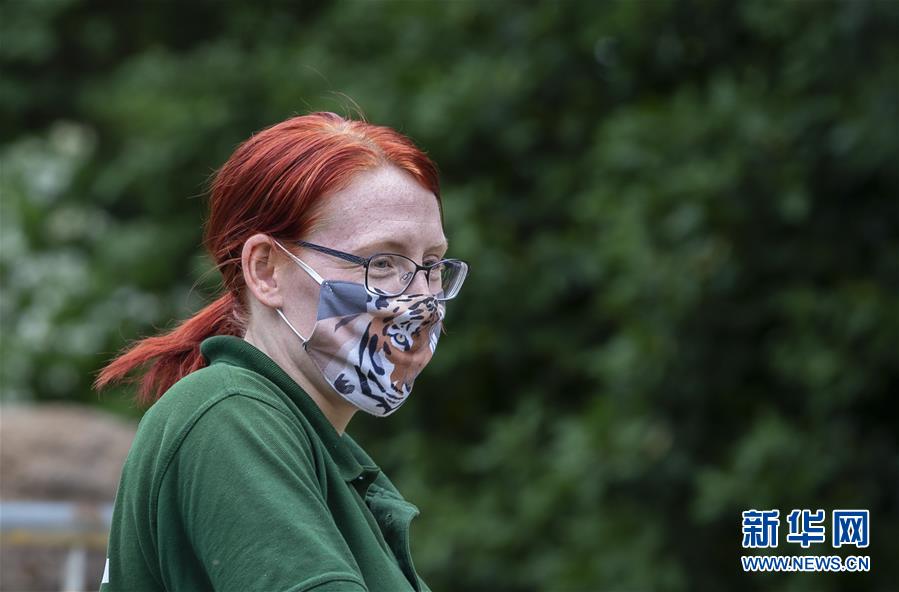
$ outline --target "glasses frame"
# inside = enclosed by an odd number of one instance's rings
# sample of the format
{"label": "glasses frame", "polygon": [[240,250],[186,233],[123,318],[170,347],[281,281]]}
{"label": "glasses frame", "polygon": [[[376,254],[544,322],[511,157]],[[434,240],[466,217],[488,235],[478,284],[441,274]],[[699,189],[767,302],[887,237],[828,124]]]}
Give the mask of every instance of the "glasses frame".
{"label": "glasses frame", "polygon": [[[462,264],[463,272],[462,281],[452,296],[436,297],[442,301],[451,300],[457,296],[470,268],[467,262],[457,259],[441,259],[429,265],[422,265],[407,256],[396,253],[382,252],[375,253],[369,257],[363,257],[305,241],[299,240],[293,242],[297,245],[316,251],[365,267],[365,284],[366,290],[375,295],[392,297],[402,295],[414,281],[415,277],[420,270],[425,272],[426,281],[430,282],[430,273],[432,269],[444,263]],[[400,257],[409,261],[416,267],[404,289],[396,294],[373,290],[369,286],[368,274],[371,261],[377,257],[386,255]]]}

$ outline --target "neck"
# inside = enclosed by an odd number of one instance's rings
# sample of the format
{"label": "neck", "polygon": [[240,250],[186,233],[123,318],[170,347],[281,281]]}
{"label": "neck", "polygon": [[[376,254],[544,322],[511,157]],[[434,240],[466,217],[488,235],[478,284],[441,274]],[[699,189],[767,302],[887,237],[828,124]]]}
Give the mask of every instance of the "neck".
{"label": "neck", "polygon": [[[248,327],[243,339],[266,354],[274,361],[309,395],[338,433],[342,435],[357,409],[348,403],[339,399],[336,394],[322,392],[300,369],[294,359],[283,345],[276,339],[266,336],[273,336],[278,331],[254,331],[253,327]],[[291,333],[291,337],[297,341],[291,341],[290,346],[296,347],[302,350],[299,355],[305,357],[309,366],[314,367],[312,362],[302,348],[298,338]]]}

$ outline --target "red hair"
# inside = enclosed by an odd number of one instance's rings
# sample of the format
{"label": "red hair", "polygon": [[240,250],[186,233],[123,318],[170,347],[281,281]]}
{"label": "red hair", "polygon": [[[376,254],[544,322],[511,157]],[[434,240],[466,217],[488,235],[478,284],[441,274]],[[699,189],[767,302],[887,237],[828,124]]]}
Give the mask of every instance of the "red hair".
{"label": "red hair", "polygon": [[[385,164],[392,164],[406,171],[441,201],[436,166],[410,139],[389,128],[355,120],[348,120],[332,113],[319,112],[294,117],[258,132],[242,143],[215,175],[210,192],[210,212],[205,227],[204,245],[216,263],[223,278],[224,294],[169,332],[140,340],[126,349],[100,372],[95,382],[96,389],[127,379],[140,383],[136,399],[140,404],[149,406],[181,378],[206,364],[198,346],[205,338],[215,335],[244,336],[247,315],[241,259],[243,244],[252,234],[261,233],[284,239],[300,239],[315,221],[315,207],[324,196],[345,186],[359,172]],[[141,377],[131,377],[132,371],[144,369]]]}

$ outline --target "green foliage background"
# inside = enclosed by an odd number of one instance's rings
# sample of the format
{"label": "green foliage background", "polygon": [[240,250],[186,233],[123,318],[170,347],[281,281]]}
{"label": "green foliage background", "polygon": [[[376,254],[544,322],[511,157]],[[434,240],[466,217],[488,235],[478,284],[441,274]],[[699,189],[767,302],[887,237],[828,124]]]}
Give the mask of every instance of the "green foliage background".
{"label": "green foliage background", "polygon": [[[441,167],[451,254],[471,261],[473,270],[463,294],[449,310],[448,335],[405,410],[385,422],[356,416],[350,428],[423,513],[413,525],[413,551],[420,571],[433,588],[445,590],[895,590],[899,584],[899,424],[894,399],[899,389],[899,124],[899,2],[885,1],[381,2],[308,3],[168,2],[116,3],[69,0],[5,0],[0,21],[2,133],[2,383],[4,399],[77,400],[138,416],[125,391],[99,397],[89,389],[93,374],[116,349],[194,312],[214,293],[218,280],[199,248],[205,182],[250,133],[297,113],[323,109],[353,115],[356,102],[369,120],[397,127],[425,147]],[[747,576],[739,567],[741,510],[807,508],[870,508],[872,573]],[[782,540],[779,553],[800,553]],[[831,555],[829,544],[810,552]]]}

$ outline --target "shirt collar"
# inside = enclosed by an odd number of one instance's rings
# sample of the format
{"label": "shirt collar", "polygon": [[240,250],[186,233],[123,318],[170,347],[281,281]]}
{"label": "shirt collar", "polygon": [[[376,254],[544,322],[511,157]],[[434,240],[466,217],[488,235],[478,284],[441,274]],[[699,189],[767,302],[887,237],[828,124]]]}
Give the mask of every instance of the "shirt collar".
{"label": "shirt collar", "polygon": [[268,379],[287,395],[308,421],[336,464],[344,480],[363,490],[376,478],[380,469],[347,433],[339,434],[314,401],[278,364],[263,352],[243,339],[235,336],[220,335],[205,339],[200,346],[201,352],[210,365],[217,363],[225,363],[253,371]]}

